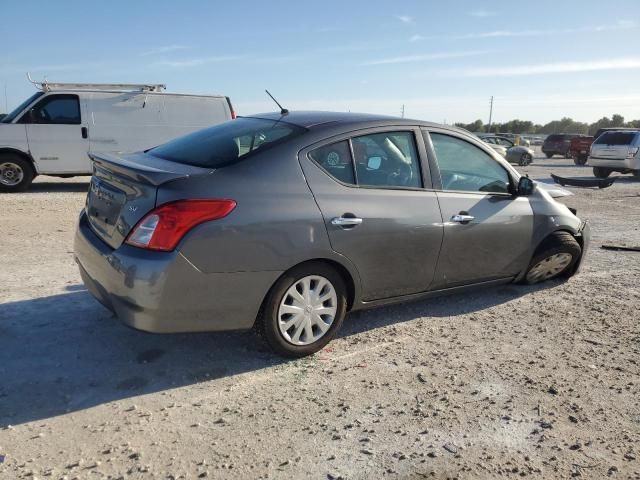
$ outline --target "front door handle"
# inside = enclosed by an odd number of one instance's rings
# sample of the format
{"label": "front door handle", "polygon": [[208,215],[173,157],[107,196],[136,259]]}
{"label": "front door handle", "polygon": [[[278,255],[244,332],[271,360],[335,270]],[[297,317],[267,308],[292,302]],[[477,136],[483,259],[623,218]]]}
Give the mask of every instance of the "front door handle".
{"label": "front door handle", "polygon": [[81,134],[83,139],[89,138],[88,137],[88,131],[87,127],[82,127],[81,130]]}
{"label": "front door handle", "polygon": [[352,217],[346,217],[336,217],[331,220],[331,224],[336,226],[347,227],[353,227],[362,224],[363,220],[362,218]]}
{"label": "front door handle", "polygon": [[475,218],[476,217],[466,214],[466,212],[461,212],[461,213],[454,215],[451,217],[451,221],[454,222],[464,224],[468,223],[474,220]]}

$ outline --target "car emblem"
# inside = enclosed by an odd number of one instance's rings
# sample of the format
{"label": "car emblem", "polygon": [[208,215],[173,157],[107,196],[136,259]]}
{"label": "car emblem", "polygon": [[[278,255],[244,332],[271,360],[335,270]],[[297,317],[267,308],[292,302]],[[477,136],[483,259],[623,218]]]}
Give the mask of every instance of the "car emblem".
{"label": "car emblem", "polygon": [[129,212],[134,213],[137,211],[137,206],[130,205],[128,208]]}

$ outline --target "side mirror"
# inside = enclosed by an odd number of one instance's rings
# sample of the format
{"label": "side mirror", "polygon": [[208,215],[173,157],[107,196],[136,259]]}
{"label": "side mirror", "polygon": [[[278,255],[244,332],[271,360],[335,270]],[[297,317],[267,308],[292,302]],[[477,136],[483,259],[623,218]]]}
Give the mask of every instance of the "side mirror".
{"label": "side mirror", "polygon": [[383,159],[379,156],[371,156],[373,157],[369,157],[367,163],[367,167],[372,170],[376,170],[380,168],[382,160]]}
{"label": "side mirror", "polygon": [[527,176],[522,176],[519,180],[517,187],[517,195],[522,196],[528,196],[534,193],[535,189],[535,183]]}

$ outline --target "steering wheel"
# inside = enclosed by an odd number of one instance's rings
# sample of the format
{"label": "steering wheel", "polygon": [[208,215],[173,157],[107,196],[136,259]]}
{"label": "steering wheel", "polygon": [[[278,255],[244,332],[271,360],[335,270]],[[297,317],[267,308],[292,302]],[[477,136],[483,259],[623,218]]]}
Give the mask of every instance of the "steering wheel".
{"label": "steering wheel", "polygon": [[413,177],[413,171],[410,165],[403,163],[398,163],[396,170],[388,175],[388,181],[389,185],[397,185],[406,186],[410,184]]}

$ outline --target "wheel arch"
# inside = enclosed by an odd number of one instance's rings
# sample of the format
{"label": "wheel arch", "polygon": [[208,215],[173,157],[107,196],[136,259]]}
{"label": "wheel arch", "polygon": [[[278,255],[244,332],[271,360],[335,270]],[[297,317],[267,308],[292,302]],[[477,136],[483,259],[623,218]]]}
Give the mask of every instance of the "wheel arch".
{"label": "wheel arch", "polygon": [[6,147],[0,146],[0,158],[6,154],[12,154],[17,155],[29,162],[33,170],[34,176],[38,175],[38,170],[32,156],[29,152],[25,152],[21,150],[11,147]]}
{"label": "wheel arch", "polygon": [[277,277],[272,284],[263,297],[257,318],[261,315],[267,301],[271,292],[283,276],[293,269],[304,265],[321,263],[327,265],[336,270],[336,271],[344,281],[347,289],[347,311],[350,311],[353,307],[355,303],[357,294],[359,296],[359,290],[356,283],[356,274],[352,273],[349,268],[338,261],[328,258],[314,258],[303,261],[291,266]]}
{"label": "wheel arch", "polygon": [[[562,226],[560,226],[554,230],[549,232],[546,236],[542,237],[533,250],[529,260],[529,262],[539,254],[545,247],[545,243],[555,234],[562,232],[570,234],[578,243],[581,249],[581,253],[579,257],[572,268],[569,276],[573,275],[581,262],[584,249],[584,239],[579,233]],[[529,263],[528,263],[524,270],[516,277],[515,282],[519,282],[523,280],[529,267]]]}

